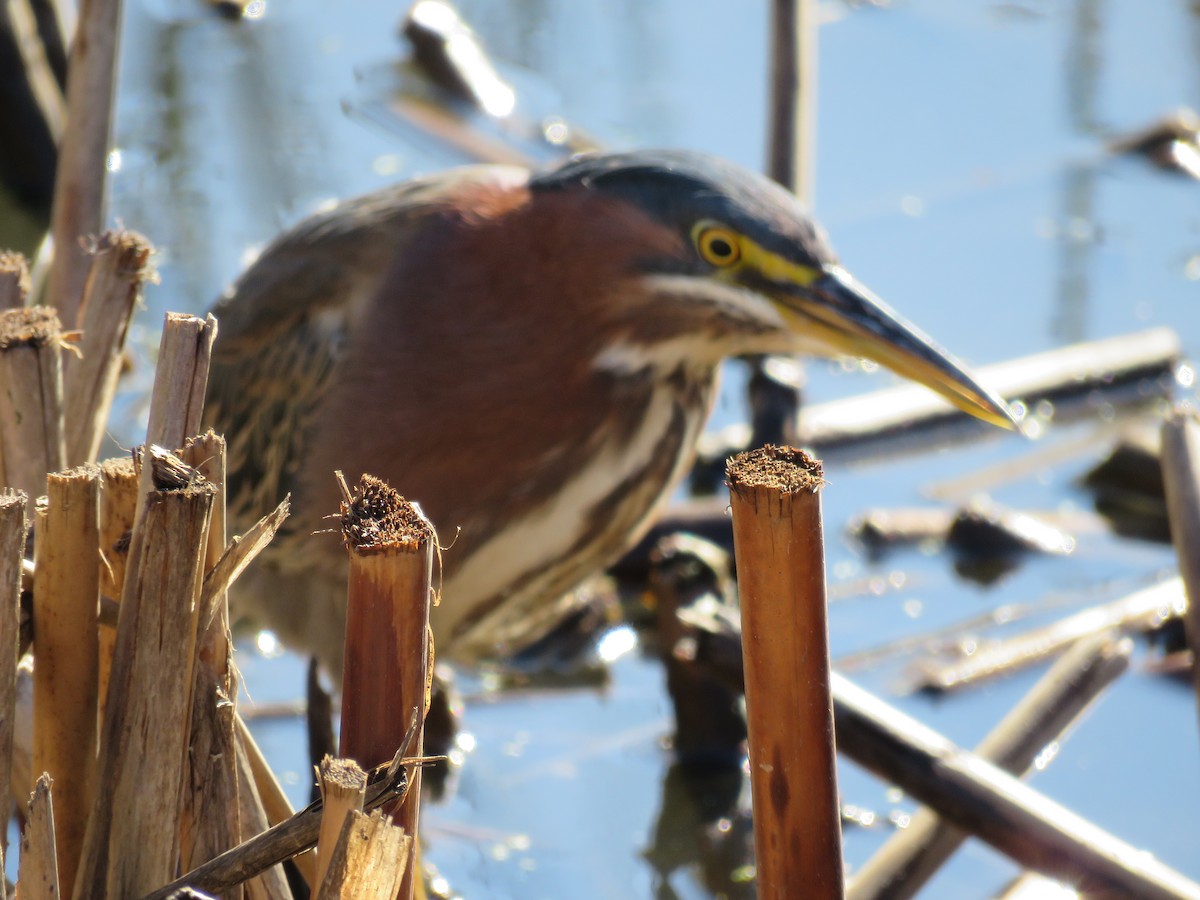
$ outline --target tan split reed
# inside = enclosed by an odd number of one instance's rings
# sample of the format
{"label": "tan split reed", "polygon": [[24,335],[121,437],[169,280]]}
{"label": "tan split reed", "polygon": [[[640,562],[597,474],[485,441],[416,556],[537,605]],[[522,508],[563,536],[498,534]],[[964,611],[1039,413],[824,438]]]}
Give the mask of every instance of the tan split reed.
{"label": "tan split reed", "polygon": [[67,465],[96,462],[105,432],[122,365],[122,357],[129,325],[146,281],[154,278],[149,262],[152,249],[147,240],[134,232],[119,229],[103,233],[91,246],[90,266],[75,323],[80,333],[77,351],[64,359],[66,442]]}
{"label": "tan split reed", "polygon": [[318,846],[317,885],[323,885],[344,824],[352,812],[362,812],[365,797],[366,773],[355,761],[326,756],[317,772],[323,805]]}
{"label": "tan split reed", "polygon": [[742,642],[755,832],[755,847],[758,895],[763,898],[840,897],[843,891],[843,869],[830,680],[823,538],[819,492],[823,482],[820,463],[800,450],[769,446],[737,456],[727,465],[742,621]]}
{"label": "tan split reed", "polygon": [[354,810],[346,817],[324,880],[315,900],[387,900],[404,895],[404,883],[412,881],[413,839],[401,828],[393,824],[392,818],[377,810],[368,815]]}
{"label": "tan split reed", "polygon": [[97,618],[100,590],[99,507],[100,476],[96,466],[49,474],[46,505],[38,508],[34,596],[34,689],[33,774],[50,773],[53,779],[59,879],[63,896],[71,896],[83,845],[87,819],[83,812],[91,807],[97,748],[98,646]]}
{"label": "tan split reed", "polygon": [[57,900],[61,897],[55,838],[52,779],[43,773],[36,781],[26,809],[26,822],[21,841],[21,856],[19,866],[19,887],[22,900]]}
{"label": "tan split reed", "polygon": [[47,307],[0,310],[0,383],[6,387],[0,394],[0,484],[24,491],[31,500],[44,494],[46,473],[63,469],[65,462],[62,365],[63,334],[57,314]]}
{"label": "tan split reed", "polygon": [[103,221],[104,182],[108,160],[120,17],[121,0],[91,0],[81,5],[70,52],[66,126],[60,144],[50,228],[54,246],[54,259],[47,288],[47,303],[57,308],[65,322],[74,322],[88,271],[88,258],[80,239],[100,232]]}
{"label": "tan split reed", "polygon": [[[428,622],[432,598],[432,574],[437,535],[420,510],[379,479],[364,474],[353,496],[338,472],[343,487],[342,528],[350,558],[344,664],[340,754],[369,767],[388,760],[405,741],[405,730],[415,714],[419,729],[411,753],[422,754],[421,727],[428,704],[432,649]],[[415,840],[408,846],[414,851],[418,826],[420,787],[419,770],[414,770],[406,799],[394,812],[397,825]],[[416,867],[410,857],[400,898],[414,897]]]}
{"label": "tan split reed", "polygon": [[84,856],[73,897],[138,897],[172,879],[177,867],[183,756],[188,746],[193,672],[190,662],[195,638],[194,610],[199,596],[214,489],[190,467],[163,451],[149,447],[142,458],[152,489],[145,497],[139,525],[135,527],[118,623],[117,641],[109,687],[106,718],[102,730],[96,792],[87,832]]}

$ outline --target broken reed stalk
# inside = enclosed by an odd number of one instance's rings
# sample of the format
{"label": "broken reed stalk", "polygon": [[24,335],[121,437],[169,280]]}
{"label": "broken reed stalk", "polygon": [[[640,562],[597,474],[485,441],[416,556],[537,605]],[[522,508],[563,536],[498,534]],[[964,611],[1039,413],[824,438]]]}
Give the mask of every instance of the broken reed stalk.
{"label": "broken reed stalk", "polygon": [[353,760],[325,756],[318,771],[318,779],[323,805],[318,843],[317,886],[324,884],[343,827],[351,812],[362,812],[366,786],[366,772]]}
{"label": "broken reed stalk", "polygon": [[[226,591],[201,592],[194,611],[195,648],[189,749],[185,757],[184,799],[181,814],[181,866],[185,871],[242,842],[243,836],[239,798],[239,780],[234,719],[237,689],[231,661],[231,642]],[[214,487],[215,494],[203,567],[209,573],[225,552],[225,441],[210,431],[186,442],[181,458]],[[233,891],[233,900],[241,900],[241,886]]]}
{"label": "broken reed stalk", "polygon": [[[418,724],[413,754],[421,755],[423,722],[428,706],[432,670],[429,619],[432,596],[432,572],[436,534],[419,507],[373,476],[363,475],[353,496],[339,471],[344,498],[341,511],[342,531],[350,556],[343,679],[343,697],[339,754],[369,767],[385,761],[404,741],[404,730],[415,714]],[[398,826],[415,839],[419,820],[420,776],[416,769],[405,801],[393,812]],[[414,896],[416,867],[409,858],[400,900]]]}
{"label": "broken reed stalk", "polygon": [[[139,476],[131,456],[101,462],[100,526],[99,539],[102,558],[100,591],[102,599],[118,603],[122,593],[129,554],[130,541],[137,505]],[[115,622],[112,626],[101,624],[98,637],[98,676],[99,722],[104,720],[109,679],[116,638]]]}
{"label": "broken reed stalk", "polygon": [[30,290],[30,277],[28,263],[24,255],[14,251],[1,251],[0,256],[0,310],[18,308],[26,305]]}
{"label": "broken reed stalk", "polygon": [[[1081,640],[1052,667],[976,748],[975,754],[1016,775],[1024,773],[1046,746],[1057,740],[1095,698],[1129,667],[1133,642],[1108,633]],[[922,808],[913,816],[907,828],[891,837],[850,879],[846,896],[852,900],[885,897],[899,899],[914,896],[968,836],[942,820],[930,808]]]}
{"label": "broken reed stalk", "polygon": [[145,893],[172,879],[177,867],[182,765],[189,738],[195,605],[199,596],[208,529],[215,489],[182,462],[159,449],[148,448],[142,458],[153,489],[143,500],[144,508],[134,532],[119,615],[117,639],[101,741],[96,790],[85,843],[85,854],[73,896],[78,900],[93,896],[132,897]]}
{"label": "broken reed stalk", "polygon": [[96,240],[91,250],[90,266],[75,324],[81,333],[77,356],[69,354],[64,361],[66,448],[68,465],[76,465],[96,461],[105,432],[119,376],[128,327],[145,282],[154,277],[149,262],[152,247],[141,235],[122,229],[107,231]]}
{"label": "broken reed stalk", "polygon": [[0,382],[5,388],[0,394],[0,463],[3,467],[0,484],[24,491],[32,500],[44,493],[46,473],[63,469],[65,461],[62,366],[61,357],[63,338],[61,327],[55,311],[44,306],[0,311]]}
{"label": "broken reed stalk", "polygon": [[[221,893],[230,887],[239,884],[285,859],[292,858],[316,845],[320,828],[321,802],[317,801],[289,818],[254,836],[247,841],[146,896],[143,900],[168,900],[179,887],[189,885],[215,893]],[[407,767],[418,761],[408,758],[410,744],[415,742],[415,724],[404,743],[389,763],[369,772],[364,809],[371,810],[388,805],[405,796],[409,785]]]}
{"label": "broken reed stalk", "polygon": [[1200,591],[1200,420],[1193,411],[1178,407],[1165,420],[1162,427],[1161,463],[1172,538],[1188,601],[1183,619],[1188,644],[1192,651],[1193,663],[1191,669],[1198,712],[1200,712]]}
{"label": "broken reed stalk", "polygon": [[325,877],[315,900],[389,900],[403,894],[405,881],[411,881],[410,873],[413,857],[413,839],[400,827],[393,824],[392,818],[377,810],[369,815],[355,810],[346,816]]}
{"label": "broken reed stalk", "polygon": [[60,147],[51,217],[54,257],[47,290],[47,303],[57,309],[65,322],[74,322],[84,288],[89,259],[80,243],[81,237],[99,232],[102,226],[104,181],[108,157],[120,12],[120,0],[91,0],[81,5],[75,36],[71,43],[67,92],[67,121]]}
{"label": "broken reed stalk", "polygon": [[[19,655],[19,630],[22,575],[27,528],[25,514],[27,498],[23,493],[0,493],[0,808],[8,809],[13,793],[11,781],[17,689],[17,666]],[[6,827],[0,839],[0,846],[6,846]]]}
{"label": "broken reed stalk", "polygon": [[1085,894],[1138,897],[1142,900],[1177,900],[1181,897],[1200,898],[1200,885],[1146,853],[1113,836],[976,755],[958,747],[944,737],[834,672],[830,681],[835,699],[836,725],[840,749],[861,766],[902,789],[946,819],[1022,865],[1071,884]]}
{"label": "broken reed stalk", "polygon": [[788,188],[811,208],[815,147],[815,112],[817,65],[817,37],[815,3],[810,0],[774,0],[771,4],[771,81],[768,150],[768,176]]}
{"label": "broken reed stalk", "polygon": [[742,620],[742,641],[755,833],[756,879],[760,898],[794,898],[801,885],[808,897],[841,897],[843,890],[843,868],[830,679],[823,540],[819,491],[823,483],[820,463],[800,450],[769,446],[737,456],[727,466]]}
{"label": "broken reed stalk", "polygon": [[27,806],[26,825],[22,834],[19,873],[20,897],[24,900],[59,900],[61,895],[55,843],[55,826],[53,810],[52,778],[43,773],[37,780]]}
{"label": "broken reed stalk", "polygon": [[[168,312],[165,317],[154,381],[151,394],[145,447],[156,446],[170,450],[181,448],[186,440],[199,432],[213,344],[217,333],[217,321],[211,314],[204,319],[184,314]],[[152,489],[149,472],[145,466],[140,474],[139,495],[144,498]],[[145,508],[144,503],[137,506],[137,522]]]}
{"label": "broken reed stalk", "polygon": [[1044,660],[1084,637],[1113,629],[1126,630],[1144,630],[1180,613],[1186,605],[1181,578],[1172,578],[1109,603],[1086,609],[1046,626],[982,646],[969,657],[943,665],[931,664],[923,666],[916,685],[920,690],[949,691]]}
{"label": "broken reed stalk", "polygon": [[63,894],[70,897],[81,856],[87,822],[83,811],[90,809],[96,764],[97,736],[98,658],[97,618],[100,590],[99,511],[100,472],[94,467],[83,467],[67,472],[48,475],[47,504],[38,510],[34,594],[34,686],[33,773],[49,773],[53,779],[59,879]]}

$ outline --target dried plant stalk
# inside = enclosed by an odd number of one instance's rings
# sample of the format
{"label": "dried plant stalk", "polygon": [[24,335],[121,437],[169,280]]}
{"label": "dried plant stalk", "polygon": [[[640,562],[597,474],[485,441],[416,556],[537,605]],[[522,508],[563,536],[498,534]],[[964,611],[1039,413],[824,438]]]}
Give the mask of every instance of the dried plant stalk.
{"label": "dried plant stalk", "polygon": [[25,512],[27,497],[22,493],[0,493],[0,802],[6,810],[13,793],[10,779],[12,768],[15,712],[17,695],[17,666],[19,651],[20,598],[27,526]]}
{"label": "dried plant stalk", "polygon": [[51,219],[55,256],[47,291],[48,303],[58,309],[64,321],[75,322],[89,264],[80,237],[98,233],[102,226],[102,206],[115,76],[120,4],[117,0],[90,0],[81,6],[69,62],[70,76],[67,91],[67,124],[61,141]]}
{"label": "dried plant stalk", "polygon": [[[177,313],[166,313],[151,398],[145,446],[172,449],[181,448],[186,439],[199,431],[213,344],[217,333],[216,320],[210,315],[205,319]],[[139,496],[144,497],[153,489],[149,472],[143,469],[140,478]],[[146,506],[139,504],[137,511],[139,518]]]}
{"label": "dried plant stalk", "polygon": [[[1128,638],[1118,639],[1110,633],[1083,639],[1056,663],[1025,697],[1014,707],[976,749],[977,755],[1017,775],[1024,773],[1046,746],[1059,737],[1100,694],[1128,668],[1133,645]],[[968,836],[963,832],[940,819],[934,811],[923,807],[913,816],[907,828],[898,832],[853,875],[847,887],[847,896],[853,900],[883,897],[900,899],[914,896]]]}
{"label": "dried plant stalk", "polygon": [[[237,688],[233,665],[226,593],[207,595],[202,591],[194,612],[196,644],[189,750],[185,758],[185,787],[182,810],[181,863],[184,870],[190,870],[243,840],[234,720]],[[210,431],[187,442],[182,457],[213,486],[216,492],[205,551],[204,572],[210,571],[225,550],[225,511],[224,507],[225,441]],[[232,890],[230,900],[241,900],[241,887]]]}
{"label": "dried plant stalk", "polygon": [[343,826],[351,812],[362,812],[366,786],[366,772],[354,761],[326,756],[318,770],[318,778],[323,804],[320,831],[318,842],[317,885],[324,885]]}
{"label": "dried plant stalk", "polygon": [[154,277],[148,261],[153,248],[140,234],[120,229],[105,232],[94,244],[82,301],[75,324],[81,332],[78,355],[68,355],[64,361],[66,444],[68,464],[75,465],[95,461],[101,445],[120,374],[122,354],[130,321],[146,280]]}
{"label": "dried plant stalk", "polygon": [[[339,754],[371,766],[385,761],[404,740],[402,730],[415,713],[421,723],[427,710],[430,658],[429,619],[433,557],[437,538],[431,525],[418,508],[378,479],[364,474],[356,495],[351,496],[343,479],[342,527],[350,558],[343,680],[343,701]],[[413,788],[394,814],[398,825],[413,838],[418,834],[420,774],[413,774]],[[410,859],[400,898],[413,898],[415,866]],[[414,751],[420,755],[423,741],[419,730]]]}
{"label": "dried plant stalk", "polygon": [[70,896],[82,851],[86,821],[82,811],[90,809],[97,748],[98,645],[97,618],[100,591],[99,514],[100,475],[96,467],[85,467],[48,476],[48,503],[38,513],[34,594],[34,697],[33,772],[47,772],[53,777],[59,880],[64,895]]}
{"label": "dried plant stalk", "polygon": [[807,897],[842,897],[843,869],[830,679],[823,540],[819,490],[823,483],[820,463],[797,449],[769,447],[737,456],[728,467],[741,612],[746,704],[755,830],[757,885],[760,898],[791,898],[801,884]]}
{"label": "dried plant stalk", "polygon": [[28,804],[25,829],[22,835],[19,877],[19,889],[22,900],[60,900],[60,889],[55,842],[55,828],[52,798],[52,779],[43,773],[37,780]]}
{"label": "dried plant stalk", "polygon": [[30,277],[28,263],[24,255],[14,251],[2,251],[0,255],[0,310],[24,307],[27,303],[30,290]]}
{"label": "dried plant stalk", "polygon": [[96,792],[85,845],[85,855],[74,894],[77,900],[94,896],[139,897],[169,880],[176,872],[183,759],[189,741],[190,694],[193,681],[194,613],[201,583],[208,528],[215,489],[177,459],[152,449],[142,461],[155,489],[146,497],[139,526],[135,527],[120,612],[116,648],[102,733]]}
{"label": "dried plant stalk", "polygon": [[64,468],[65,452],[62,398],[61,328],[55,312],[45,306],[0,311],[0,385],[5,386],[0,392],[0,461],[3,465],[1,484],[22,490],[32,499],[44,494],[46,473]]}
{"label": "dried plant stalk", "polygon": [[[100,547],[102,558],[100,591],[102,598],[118,603],[122,594],[138,497],[138,475],[131,456],[101,462]],[[98,690],[100,712],[99,721],[103,721],[106,707],[109,678],[116,639],[116,626],[102,623],[99,629]]]}
{"label": "dried plant stalk", "polygon": [[838,739],[843,751],[857,763],[937,811],[941,816],[1024,866],[1073,884],[1084,894],[1111,897],[1136,897],[1142,900],[1177,900],[1181,897],[1200,897],[1199,884],[1074,813],[972,753],[958,748],[949,740],[833,672],[831,683],[835,698]]}
{"label": "dried plant stalk", "polygon": [[1162,469],[1172,538],[1188,600],[1183,618],[1187,641],[1193,655],[1192,676],[1198,711],[1200,707],[1200,661],[1200,421],[1193,410],[1179,408],[1166,418],[1162,427]]}
{"label": "dried plant stalk", "polygon": [[317,895],[317,900],[389,900],[403,894],[402,882],[408,877],[413,854],[412,839],[386,815],[378,810],[368,815],[356,811],[349,814],[346,818],[325,878]]}

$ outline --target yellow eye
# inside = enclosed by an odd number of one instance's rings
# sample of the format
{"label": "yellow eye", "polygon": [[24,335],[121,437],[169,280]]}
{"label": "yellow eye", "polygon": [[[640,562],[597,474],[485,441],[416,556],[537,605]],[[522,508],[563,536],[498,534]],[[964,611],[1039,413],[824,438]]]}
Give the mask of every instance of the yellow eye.
{"label": "yellow eye", "polygon": [[707,227],[699,233],[696,240],[697,247],[703,259],[715,267],[729,267],[736,263],[741,255],[736,234],[728,229],[721,227]]}

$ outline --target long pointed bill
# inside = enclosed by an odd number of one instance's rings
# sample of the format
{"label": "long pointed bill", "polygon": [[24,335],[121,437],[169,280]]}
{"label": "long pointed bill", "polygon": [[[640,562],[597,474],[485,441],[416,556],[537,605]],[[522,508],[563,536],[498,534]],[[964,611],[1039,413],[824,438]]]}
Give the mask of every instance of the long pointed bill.
{"label": "long pointed bill", "polygon": [[776,288],[775,297],[795,319],[796,329],[822,346],[825,351],[867,358],[930,388],[964,411],[982,420],[1010,429],[1017,427],[1016,421],[1003,399],[980,384],[965,367],[838,266],[827,266],[817,279],[796,290]]}

